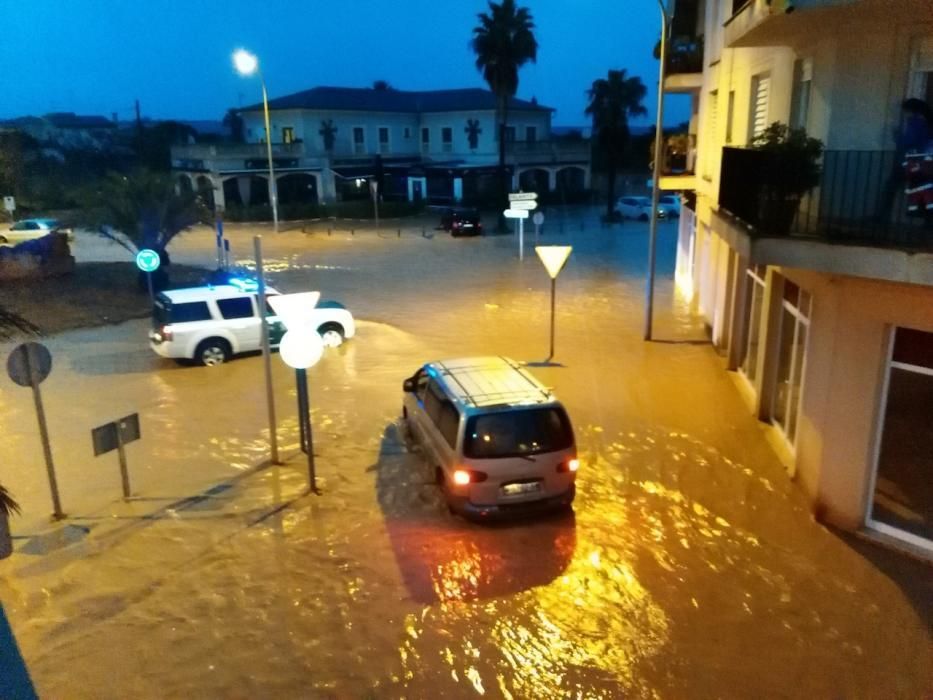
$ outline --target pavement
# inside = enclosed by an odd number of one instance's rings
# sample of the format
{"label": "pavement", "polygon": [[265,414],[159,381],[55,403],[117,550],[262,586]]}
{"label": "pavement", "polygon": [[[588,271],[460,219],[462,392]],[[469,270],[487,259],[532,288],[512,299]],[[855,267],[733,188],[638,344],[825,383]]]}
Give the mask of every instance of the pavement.
{"label": "pavement", "polygon": [[[273,357],[283,465],[269,465],[261,358],[249,355],[217,368],[182,367],[156,357],[145,347],[145,321],[64,333],[47,340],[57,362],[43,389],[67,521],[54,525],[29,397],[7,382],[0,385],[0,418],[9,431],[0,451],[4,482],[25,506],[12,525],[18,551],[0,565],[0,597],[40,697],[425,697],[822,697],[919,698],[933,693],[929,567],[823,527],[769,448],[761,426],[747,411],[700,326],[671,286],[677,225],[660,226],[656,343],[641,341],[646,225],[603,226],[587,211],[548,216],[543,240],[575,247],[558,284],[556,362],[541,367],[547,348],[549,279],[529,246],[520,262],[514,236],[454,240],[415,221],[392,228],[341,230],[321,226],[274,235],[266,227],[226,226],[235,257],[248,264],[254,234],[261,232],[271,281],[284,292],[316,289],[347,304],[359,320],[359,336],[331,352],[309,373],[320,495],[309,494],[305,459],[298,452],[292,374]],[[491,527],[471,524],[448,514],[421,454],[405,445],[398,430],[402,380],[426,360],[479,353],[504,354],[534,365],[533,371],[563,399],[575,424],[582,464],[574,515]],[[89,428],[138,410],[144,437],[127,448],[134,498],[122,501],[116,458],[92,456]],[[210,266],[214,232],[198,229],[173,243],[173,261]],[[121,256],[96,238],[76,245],[78,261]]]}

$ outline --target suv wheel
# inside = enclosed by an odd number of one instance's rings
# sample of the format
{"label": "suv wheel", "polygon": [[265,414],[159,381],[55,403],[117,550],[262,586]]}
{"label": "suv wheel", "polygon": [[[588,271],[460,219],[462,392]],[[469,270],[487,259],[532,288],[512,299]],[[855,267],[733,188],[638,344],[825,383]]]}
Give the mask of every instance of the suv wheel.
{"label": "suv wheel", "polygon": [[230,359],[231,351],[230,347],[226,340],[219,338],[212,338],[201,342],[196,349],[194,359],[202,365],[207,366],[214,366],[222,364]]}
{"label": "suv wheel", "polygon": [[323,324],[317,329],[321,337],[325,347],[338,347],[344,342],[344,329],[340,324],[333,322]]}

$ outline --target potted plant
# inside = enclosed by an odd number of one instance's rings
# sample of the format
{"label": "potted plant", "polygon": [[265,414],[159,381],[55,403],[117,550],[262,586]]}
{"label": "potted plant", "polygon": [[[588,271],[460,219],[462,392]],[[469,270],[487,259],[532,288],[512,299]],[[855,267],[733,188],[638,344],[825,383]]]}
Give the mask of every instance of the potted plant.
{"label": "potted plant", "polygon": [[11,535],[9,525],[9,519],[10,515],[20,513],[20,508],[18,504],[4,487],[0,484],[0,559],[8,558],[13,551]]}
{"label": "potted plant", "polygon": [[819,183],[821,172],[820,160],[823,152],[822,141],[808,136],[803,128],[791,128],[781,122],[775,122],[752,140],[751,148],[765,155],[758,175],[761,185],[758,204],[760,225],[765,232],[778,235],[787,235],[790,231],[802,197]]}

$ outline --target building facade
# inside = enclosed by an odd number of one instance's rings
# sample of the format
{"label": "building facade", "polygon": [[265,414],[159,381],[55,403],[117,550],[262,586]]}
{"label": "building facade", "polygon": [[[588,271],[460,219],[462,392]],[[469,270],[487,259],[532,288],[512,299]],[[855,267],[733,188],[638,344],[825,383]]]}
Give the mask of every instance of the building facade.
{"label": "building facade", "polygon": [[[399,90],[320,87],[269,101],[273,168],[280,203],[316,203],[370,197],[369,182],[378,180],[382,198],[447,204],[478,202],[497,188],[499,144],[494,95],[487,90],[473,89],[412,92]],[[234,205],[262,204],[269,201],[269,178],[262,103],[238,111],[243,121],[243,144],[196,144],[172,148],[173,167],[183,184],[211,195],[218,209]],[[590,187],[590,156],[588,140],[551,137],[551,108],[513,98],[508,105],[507,162],[514,187],[574,195]]]}
{"label": "building facade", "polygon": [[[697,148],[695,173],[661,178],[662,188],[695,192],[695,207],[681,218],[676,283],[704,320],[750,410],[759,418],[790,476],[802,485],[820,519],[933,557],[933,206],[917,206],[910,173],[933,166],[933,143],[897,147],[894,133],[904,134],[903,102],[910,97],[933,105],[933,6],[926,0],[676,0],[675,12],[694,16],[702,58],[697,72],[669,77],[665,89],[694,95]],[[774,157],[749,145],[775,121],[803,130],[824,143],[818,184],[799,198],[774,207]]]}

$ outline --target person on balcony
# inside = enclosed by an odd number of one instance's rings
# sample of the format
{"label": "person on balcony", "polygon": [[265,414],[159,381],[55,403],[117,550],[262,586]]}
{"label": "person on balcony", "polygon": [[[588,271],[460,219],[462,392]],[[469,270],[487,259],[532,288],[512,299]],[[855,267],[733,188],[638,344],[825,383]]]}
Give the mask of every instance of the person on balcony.
{"label": "person on balcony", "polygon": [[902,115],[899,127],[894,130],[895,151],[891,171],[880,199],[877,214],[878,221],[884,223],[890,219],[895,199],[899,190],[903,190],[906,182],[905,157],[911,154],[930,152],[933,147],[933,113],[927,103],[917,98],[909,98],[902,103],[901,110]]}

